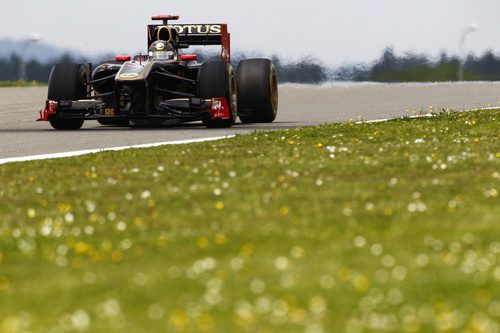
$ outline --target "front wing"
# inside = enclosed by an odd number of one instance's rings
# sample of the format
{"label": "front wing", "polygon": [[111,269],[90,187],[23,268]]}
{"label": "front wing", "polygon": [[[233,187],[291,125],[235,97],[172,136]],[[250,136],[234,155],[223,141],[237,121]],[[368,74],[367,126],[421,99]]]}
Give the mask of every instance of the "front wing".
{"label": "front wing", "polygon": [[37,121],[49,121],[54,117],[66,119],[92,120],[107,119],[125,120],[144,119],[153,119],[176,120],[182,122],[196,121],[208,117],[215,119],[230,119],[231,113],[229,106],[225,98],[216,98],[208,99],[191,98],[187,99],[180,99],[166,100],[161,102],[155,114],[145,114],[123,113],[115,114],[113,109],[108,107],[105,103],[96,100],[78,101],[63,100],[58,102],[47,99],[44,110],[40,110],[40,115]]}

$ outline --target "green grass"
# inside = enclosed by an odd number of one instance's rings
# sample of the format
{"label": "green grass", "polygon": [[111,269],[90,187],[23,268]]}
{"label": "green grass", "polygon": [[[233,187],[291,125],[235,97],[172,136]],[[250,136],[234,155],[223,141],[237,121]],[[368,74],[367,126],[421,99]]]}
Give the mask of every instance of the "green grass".
{"label": "green grass", "polygon": [[7,87],[37,87],[46,86],[47,84],[42,82],[36,81],[0,81],[0,88]]}
{"label": "green grass", "polygon": [[0,332],[350,332],[498,332],[500,315],[500,204],[498,196],[500,176],[499,111],[482,111],[368,124],[338,124],[276,132],[251,134],[217,142],[103,153],[81,157],[0,165]]}

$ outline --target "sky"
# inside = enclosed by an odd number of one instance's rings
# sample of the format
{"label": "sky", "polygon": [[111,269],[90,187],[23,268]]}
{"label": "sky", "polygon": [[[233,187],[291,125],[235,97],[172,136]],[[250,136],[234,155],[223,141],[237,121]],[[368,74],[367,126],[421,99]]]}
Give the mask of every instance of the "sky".
{"label": "sky", "polygon": [[500,12],[500,0],[308,0],[304,1],[284,0],[261,0],[243,1],[239,0],[183,1],[149,0],[145,1],[113,0],[20,0],[16,1],[3,1],[0,14],[0,38],[23,39],[37,32],[44,42],[60,48],[80,51],[84,55],[99,53],[135,54],[146,50],[146,25],[151,23],[150,16],[160,14],[175,14],[181,16],[180,23],[228,23],[231,34],[233,50],[261,53],[265,55],[276,54],[290,60],[311,56],[331,65],[372,61],[379,57],[385,48],[391,46],[397,54],[413,51],[436,56],[443,50],[453,54],[459,54],[459,41],[461,33],[472,24],[477,24],[478,30],[466,37],[465,51],[479,54],[489,49],[500,54],[498,19]]}

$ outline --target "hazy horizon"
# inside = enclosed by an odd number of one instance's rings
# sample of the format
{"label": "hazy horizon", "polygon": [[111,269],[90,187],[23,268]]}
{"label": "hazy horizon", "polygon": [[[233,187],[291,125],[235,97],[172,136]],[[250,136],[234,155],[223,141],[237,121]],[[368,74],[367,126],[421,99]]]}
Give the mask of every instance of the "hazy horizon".
{"label": "hazy horizon", "polygon": [[22,2],[8,2],[4,4],[0,24],[0,38],[24,39],[35,33],[40,33],[43,42],[59,48],[79,51],[86,54],[121,53],[144,52],[146,40],[145,26],[149,23],[151,15],[167,13],[181,15],[181,22],[190,23],[224,22],[229,24],[233,49],[243,52],[256,52],[267,55],[276,54],[283,58],[293,60],[311,55],[331,65],[338,65],[348,62],[367,62],[378,58],[386,47],[392,47],[397,55],[410,51],[436,56],[443,51],[449,54],[459,54],[459,41],[461,33],[474,22],[480,29],[469,35],[465,45],[465,52],[479,54],[487,50],[500,53],[500,42],[496,35],[496,14],[500,8],[500,3],[493,0],[472,1],[464,0],[443,0],[439,1],[423,0],[417,2],[405,0],[384,0],[324,1],[312,0],[301,6],[282,1],[270,2],[256,0],[251,3],[235,3],[227,0],[214,0],[209,3],[166,4],[158,0],[150,0],[147,5],[125,4],[121,1],[109,0],[104,2],[93,0],[86,1],[84,5],[62,0],[50,0],[42,1],[27,0]]}

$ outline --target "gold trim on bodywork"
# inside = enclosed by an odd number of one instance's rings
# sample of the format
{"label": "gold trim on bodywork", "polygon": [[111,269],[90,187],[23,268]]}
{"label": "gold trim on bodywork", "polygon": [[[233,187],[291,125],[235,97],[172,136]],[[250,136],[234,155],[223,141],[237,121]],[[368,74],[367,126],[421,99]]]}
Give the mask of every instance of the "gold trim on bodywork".
{"label": "gold trim on bodywork", "polygon": [[157,40],[163,40],[160,37],[161,31],[166,28],[169,33],[169,39],[166,41],[169,43],[171,42],[173,37],[172,30],[169,26],[162,26],[158,28],[157,35]]}
{"label": "gold trim on bodywork", "polygon": [[[153,66],[156,63],[152,62],[149,62],[144,65],[144,68],[141,73],[134,77],[131,76],[132,73],[121,73],[122,70],[119,71],[117,75],[115,80],[118,81],[138,81],[145,80],[149,75]],[[137,74],[138,73],[133,73],[133,74]],[[126,67],[122,67],[122,69],[124,68]]]}

